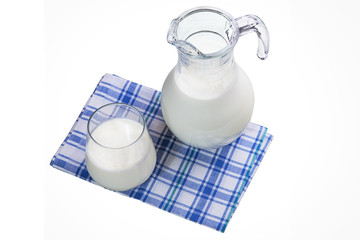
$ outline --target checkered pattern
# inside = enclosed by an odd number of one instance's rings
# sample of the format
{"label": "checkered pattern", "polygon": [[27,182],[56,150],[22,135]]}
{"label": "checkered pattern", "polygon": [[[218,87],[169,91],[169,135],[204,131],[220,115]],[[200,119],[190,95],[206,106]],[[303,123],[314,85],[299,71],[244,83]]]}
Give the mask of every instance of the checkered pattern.
{"label": "checkered pattern", "polygon": [[124,79],[114,75],[106,74],[101,80],[80,114],[68,135],[51,161],[51,166],[90,182],[95,183],[89,175],[85,165],[86,125],[90,116],[96,109],[108,103],[119,102],[130,104],[141,111],[145,119],[157,152],[157,163],[155,169],[149,179],[141,185],[133,189],[120,193],[152,205],[190,220],[224,232],[232,216],[262,159],[272,139],[266,128],[250,122],[241,136],[234,142],[222,148],[211,151],[198,149],[187,145],[179,141],[170,131],[163,120],[160,105],[161,92],[152,89]]}

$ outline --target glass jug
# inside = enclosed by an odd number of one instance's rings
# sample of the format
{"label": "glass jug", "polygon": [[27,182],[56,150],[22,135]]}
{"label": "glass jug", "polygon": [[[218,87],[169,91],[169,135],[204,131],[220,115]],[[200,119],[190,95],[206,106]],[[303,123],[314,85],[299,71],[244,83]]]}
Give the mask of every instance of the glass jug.
{"label": "glass jug", "polygon": [[209,149],[218,148],[226,145],[237,139],[251,118],[254,104],[254,98],[252,86],[244,71],[234,62],[233,51],[239,37],[248,33],[255,32],[258,37],[258,47],[257,54],[260,59],[266,59],[269,47],[269,37],[266,27],[260,18],[251,14],[236,19],[224,11],[213,7],[198,7],[185,12],[171,22],[167,37],[167,41],[178,49],[178,61],[176,65],[168,75],[163,86],[161,104],[163,117],[168,126],[175,136],[183,142],[194,147]]}

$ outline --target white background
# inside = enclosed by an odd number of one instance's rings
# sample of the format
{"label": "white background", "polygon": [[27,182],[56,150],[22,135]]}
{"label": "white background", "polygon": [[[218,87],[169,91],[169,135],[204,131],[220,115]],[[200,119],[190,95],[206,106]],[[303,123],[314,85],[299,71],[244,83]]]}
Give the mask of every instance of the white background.
{"label": "white background", "polygon": [[[0,182],[2,193],[0,208],[1,239],[41,238],[50,239],[188,239],[360,239],[360,159],[359,155],[360,139],[360,90],[359,57],[360,30],[359,3],[350,0],[336,1],[216,1],[184,0],[178,1],[48,0],[44,2],[24,1],[0,5],[1,43],[1,106],[2,150]],[[106,73],[113,73],[125,78],[159,90],[167,74],[177,61],[176,49],[166,42],[166,34],[171,20],[187,9],[202,5],[220,7],[236,17],[251,13],[260,16],[268,27],[271,40],[269,58],[263,62],[256,58],[257,40],[255,34],[242,37],[235,48],[235,59],[252,80],[256,101],[252,122],[266,126],[275,138],[224,234],[86,182],[50,167],[49,162],[68,132],[102,75]]]}

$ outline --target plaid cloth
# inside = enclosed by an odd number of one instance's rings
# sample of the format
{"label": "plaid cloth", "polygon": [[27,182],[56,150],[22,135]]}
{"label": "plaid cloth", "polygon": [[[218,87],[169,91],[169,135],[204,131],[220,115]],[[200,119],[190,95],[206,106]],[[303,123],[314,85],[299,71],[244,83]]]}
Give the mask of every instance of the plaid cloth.
{"label": "plaid cloth", "polygon": [[102,78],[80,114],[68,135],[52,159],[50,164],[56,168],[85,180],[96,184],[89,175],[85,165],[86,125],[89,118],[96,109],[106,104],[114,102],[122,102],[132,105],[141,111],[145,119],[157,153],[157,163],[151,176],[145,183],[133,189],[120,193],[142,201],[195,222],[211,227],[219,231],[224,232],[233,214],[256,171],[272,139],[266,128],[250,122],[241,136],[234,142],[219,149],[211,151],[198,149],[187,145],[179,141],[170,131],[163,120],[160,105],[161,92],[152,89],[124,79],[114,75],[106,74]]}

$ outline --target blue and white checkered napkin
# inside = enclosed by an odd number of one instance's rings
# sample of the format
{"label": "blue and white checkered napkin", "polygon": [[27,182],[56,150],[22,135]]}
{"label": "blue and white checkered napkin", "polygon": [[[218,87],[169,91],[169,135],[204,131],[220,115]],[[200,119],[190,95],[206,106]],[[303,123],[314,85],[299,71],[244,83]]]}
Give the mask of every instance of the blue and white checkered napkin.
{"label": "blue and white checkered napkin", "polygon": [[223,232],[227,225],[257,169],[272,139],[266,128],[250,122],[241,136],[234,142],[222,148],[213,151],[201,150],[187,145],[179,141],[170,131],[163,120],[160,105],[161,92],[152,89],[124,79],[114,75],[106,74],[101,80],[80,114],[68,135],[51,161],[52,166],[90,182],[94,182],[88,174],[85,164],[86,124],[90,116],[95,110],[103,105],[114,102],[123,102],[134,106],[142,112],[147,123],[148,129],[156,148],[157,154],[157,163],[154,171],[148,180],[140,186],[122,193],[128,196],[150,204],[164,210],[181,216],[194,222],[202,224]]}

